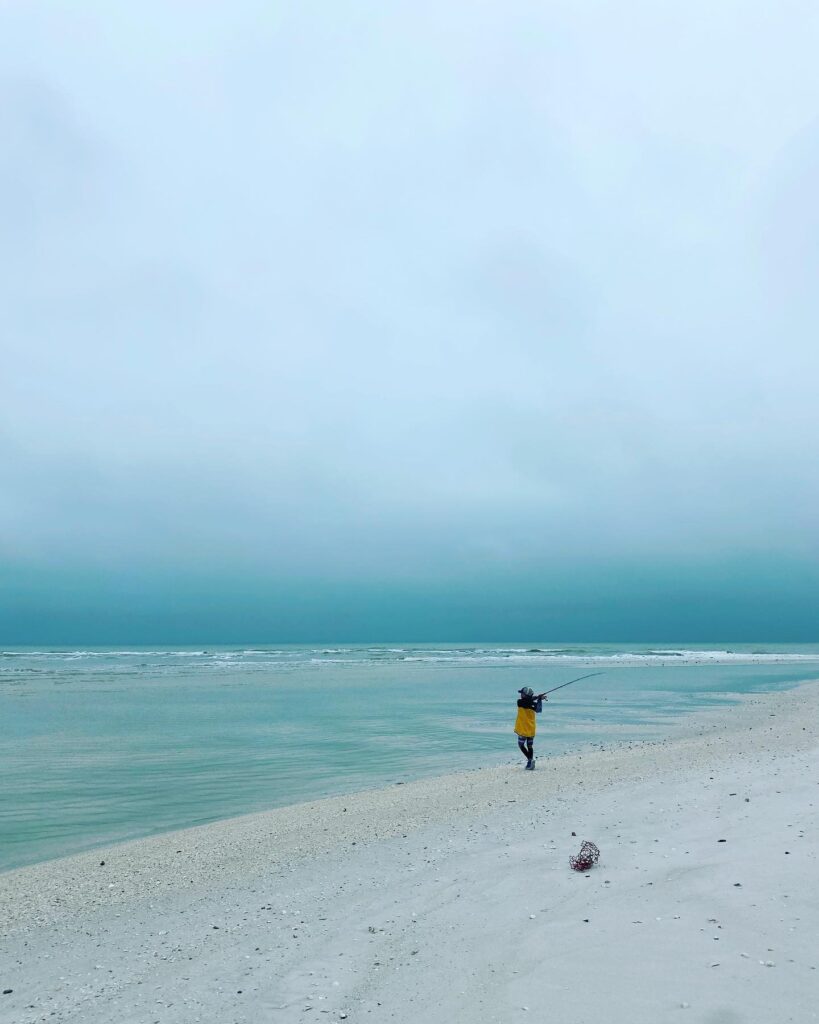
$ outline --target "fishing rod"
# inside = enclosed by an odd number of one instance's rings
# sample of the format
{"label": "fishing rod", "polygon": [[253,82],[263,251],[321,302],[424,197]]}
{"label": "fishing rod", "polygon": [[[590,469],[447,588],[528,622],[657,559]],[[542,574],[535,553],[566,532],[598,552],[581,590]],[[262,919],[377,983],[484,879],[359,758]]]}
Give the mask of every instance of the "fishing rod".
{"label": "fishing rod", "polygon": [[579,677],[553,688],[550,690],[540,694],[536,695],[535,699],[546,697],[547,695],[567,686],[582,680],[603,674],[603,672],[596,672]]}

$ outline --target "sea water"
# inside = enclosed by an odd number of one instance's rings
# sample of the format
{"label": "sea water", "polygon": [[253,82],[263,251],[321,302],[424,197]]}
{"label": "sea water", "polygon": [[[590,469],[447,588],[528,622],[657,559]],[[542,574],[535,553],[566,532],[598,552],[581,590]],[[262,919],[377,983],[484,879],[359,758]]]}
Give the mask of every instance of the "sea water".
{"label": "sea water", "polygon": [[585,745],[664,735],[677,716],[751,692],[786,688],[819,676],[819,646],[585,645],[566,646],[535,644],[238,647],[56,650],[9,649],[0,655],[0,870],[120,841],[244,813],[461,769],[520,759],[512,732],[518,688],[527,685],[540,692],[587,673],[601,673],[553,694],[540,719],[536,748],[540,759]]}

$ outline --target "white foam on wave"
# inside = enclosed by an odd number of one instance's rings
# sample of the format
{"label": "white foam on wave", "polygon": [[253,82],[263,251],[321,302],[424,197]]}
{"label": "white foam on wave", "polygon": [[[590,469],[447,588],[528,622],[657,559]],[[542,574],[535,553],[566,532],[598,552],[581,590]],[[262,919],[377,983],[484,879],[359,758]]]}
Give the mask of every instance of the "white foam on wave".
{"label": "white foam on wave", "polygon": [[587,666],[660,666],[754,664],[819,664],[819,651],[807,652],[780,650],[732,650],[728,648],[663,648],[596,650],[590,647],[523,647],[519,646],[445,647],[363,647],[359,646],[225,649],[205,650],[123,650],[8,650],[0,652],[0,656],[17,659],[30,659],[36,662],[70,662],[75,665],[85,662],[99,666],[106,660],[123,665],[129,659],[148,659],[159,668],[192,661],[203,668],[234,671],[243,668],[254,670],[283,668],[300,664],[323,665],[435,664],[464,665],[555,664]]}

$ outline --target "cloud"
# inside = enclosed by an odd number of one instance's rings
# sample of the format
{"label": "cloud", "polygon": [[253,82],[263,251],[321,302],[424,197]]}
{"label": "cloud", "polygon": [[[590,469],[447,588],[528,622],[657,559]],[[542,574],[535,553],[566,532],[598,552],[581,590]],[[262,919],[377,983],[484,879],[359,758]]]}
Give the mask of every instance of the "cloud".
{"label": "cloud", "polygon": [[[299,585],[389,587],[452,593],[531,593],[537,582],[613,566],[622,586],[645,566],[662,567],[655,589],[693,563],[708,587],[728,561],[781,559],[784,590],[793,558],[816,565],[817,352],[816,261],[816,15],[806,3],[753,11],[735,2],[721,8],[598,4],[437,5],[273,8],[246,4],[151,5],[113,17],[107,5],[7,4],[0,53],[0,127],[5,143],[0,167],[0,294],[7,389],[0,417],[0,558],[12,581],[59,578],[152,579],[190,604],[194,579],[231,580],[231,595]],[[317,627],[329,614],[320,600],[305,613]]]}

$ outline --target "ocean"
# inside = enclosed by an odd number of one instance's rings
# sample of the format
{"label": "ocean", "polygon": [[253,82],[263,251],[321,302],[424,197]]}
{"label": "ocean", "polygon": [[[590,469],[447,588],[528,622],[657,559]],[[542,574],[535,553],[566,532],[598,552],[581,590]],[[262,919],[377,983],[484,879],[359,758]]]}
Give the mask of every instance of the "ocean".
{"label": "ocean", "polygon": [[111,843],[301,801],[507,761],[521,761],[512,731],[518,689],[526,684],[540,692],[587,673],[601,673],[554,694],[540,719],[536,749],[541,770],[548,770],[548,756],[585,746],[666,735],[679,715],[736,699],[739,694],[788,688],[819,675],[819,645],[673,645],[557,644],[415,645],[397,644],[351,646],[284,646],[123,649],[8,649],[0,654],[0,871]]}

